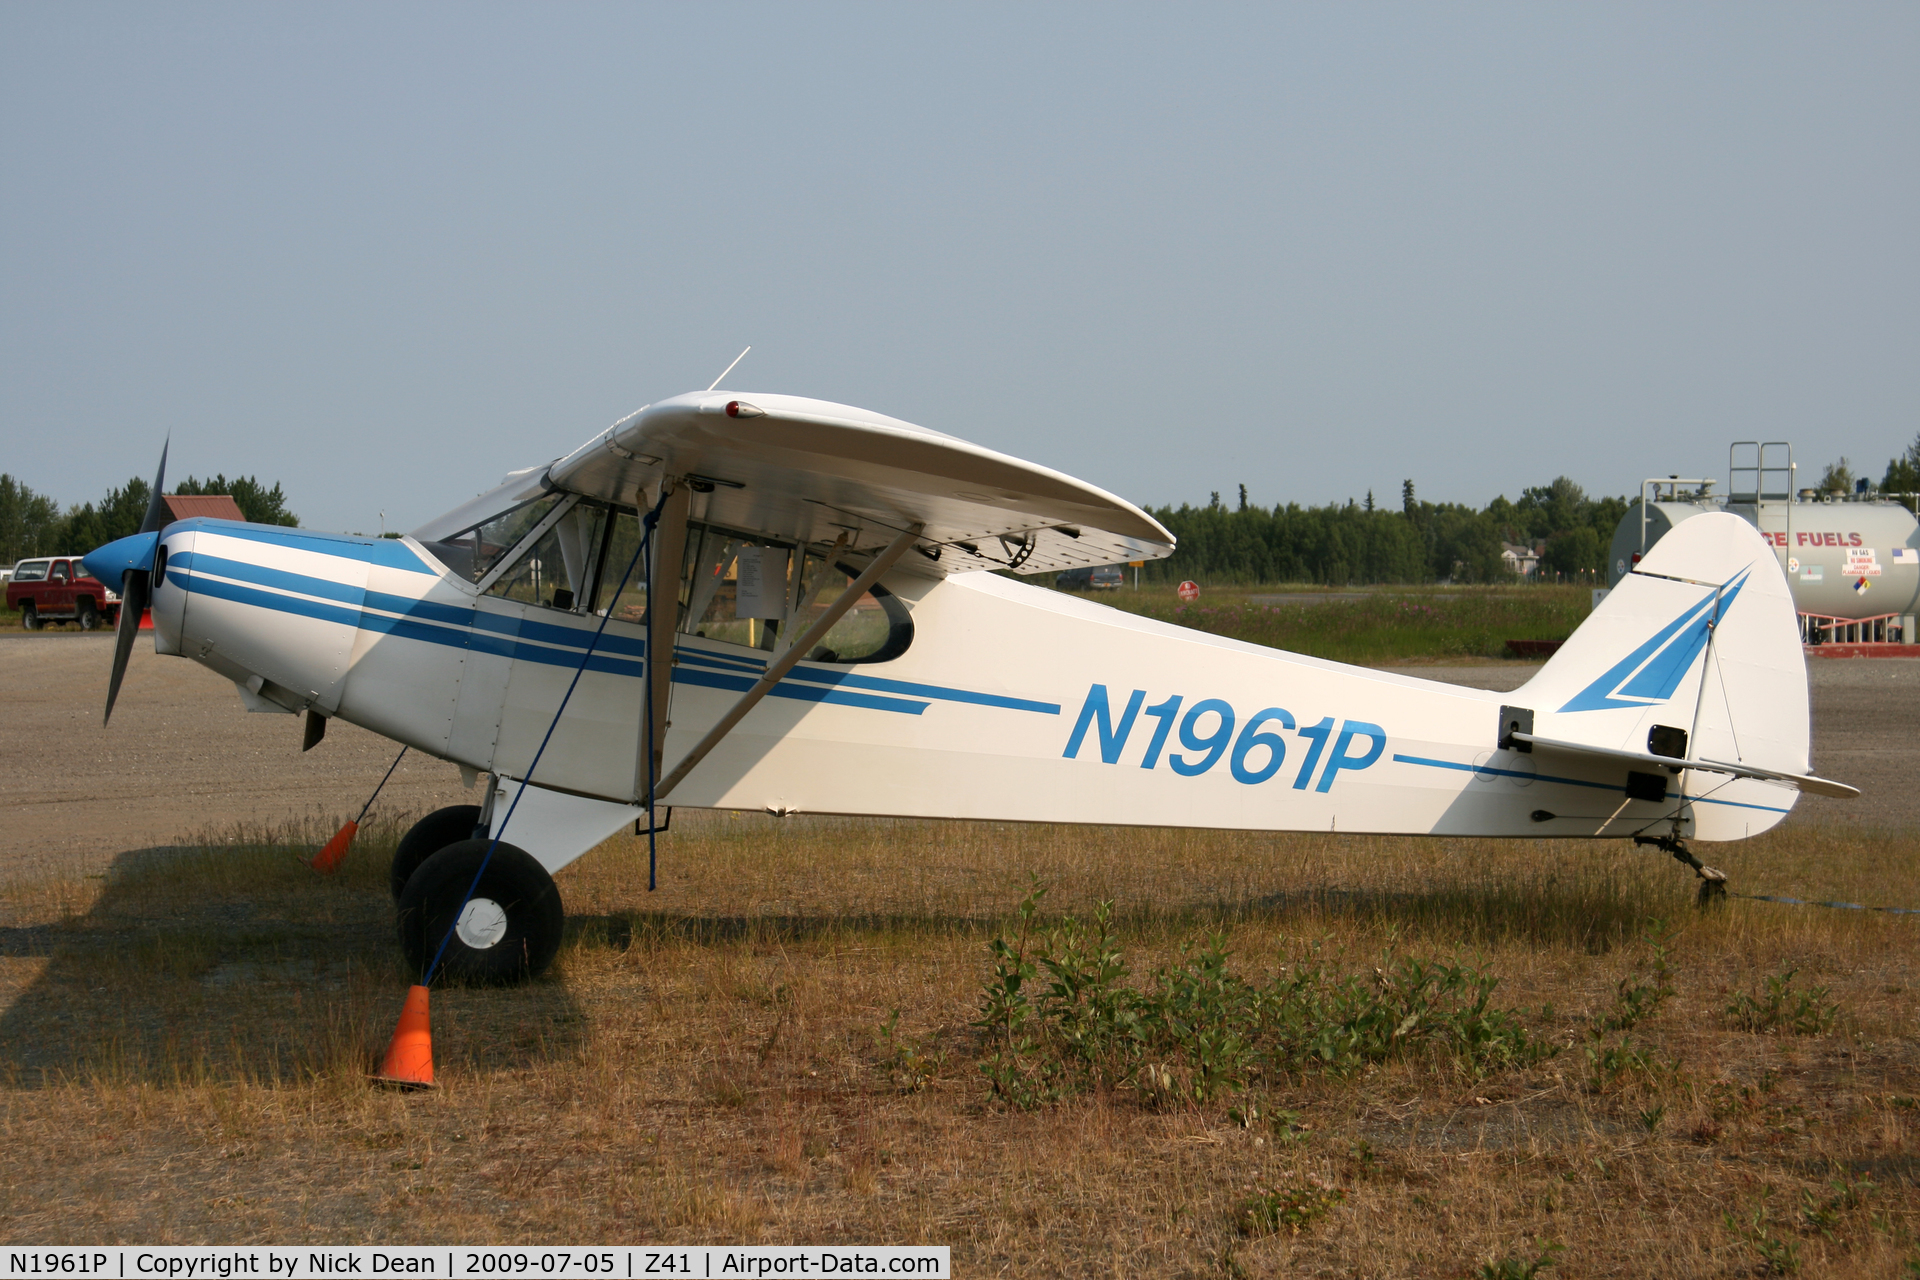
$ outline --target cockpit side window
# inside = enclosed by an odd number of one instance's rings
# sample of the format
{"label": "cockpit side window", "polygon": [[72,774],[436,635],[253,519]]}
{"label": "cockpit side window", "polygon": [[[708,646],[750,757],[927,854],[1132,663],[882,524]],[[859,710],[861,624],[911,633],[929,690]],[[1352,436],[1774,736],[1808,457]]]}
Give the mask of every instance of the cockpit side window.
{"label": "cockpit side window", "polygon": [[637,626],[645,622],[647,598],[645,566],[636,560],[642,525],[637,511],[582,498],[561,511],[550,505],[543,520],[528,521],[511,556],[498,558],[491,577],[480,576],[489,597],[593,616],[610,615],[613,621]]}
{"label": "cockpit side window", "polygon": [[645,622],[647,602],[646,565],[636,558],[642,531],[639,514],[627,509],[616,509],[611,513],[609,534],[603,536],[600,563],[588,608],[596,614],[610,614],[614,621],[637,625]]}
{"label": "cockpit side window", "polygon": [[568,495],[551,493],[517,505],[445,539],[421,544],[457,575],[476,584]]}
{"label": "cockpit side window", "polygon": [[586,612],[592,602],[592,582],[599,568],[608,511],[597,504],[581,502],[566,510],[499,572],[486,587],[486,595],[573,612]]}
{"label": "cockpit side window", "polygon": [[[443,541],[422,543],[456,573],[484,586],[488,597],[614,619],[633,626],[645,623],[648,605],[644,565],[634,560],[642,529],[637,511],[552,493],[516,507]],[[827,551],[690,521],[680,585],[678,631],[723,643],[770,653],[783,651],[782,637],[805,632],[862,571]],[[913,622],[905,603],[877,584],[852,606],[806,656],[811,661],[836,664],[879,663],[901,656],[913,640]]]}

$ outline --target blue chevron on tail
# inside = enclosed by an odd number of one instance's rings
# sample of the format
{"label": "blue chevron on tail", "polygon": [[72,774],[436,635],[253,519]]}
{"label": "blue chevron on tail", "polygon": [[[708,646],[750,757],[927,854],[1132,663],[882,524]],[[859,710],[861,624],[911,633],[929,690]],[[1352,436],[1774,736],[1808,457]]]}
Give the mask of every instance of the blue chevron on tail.
{"label": "blue chevron on tail", "polygon": [[1707,643],[1710,632],[1738,596],[1751,571],[1745,570],[1694,604],[1558,709],[1564,713],[1646,705],[1670,699]]}

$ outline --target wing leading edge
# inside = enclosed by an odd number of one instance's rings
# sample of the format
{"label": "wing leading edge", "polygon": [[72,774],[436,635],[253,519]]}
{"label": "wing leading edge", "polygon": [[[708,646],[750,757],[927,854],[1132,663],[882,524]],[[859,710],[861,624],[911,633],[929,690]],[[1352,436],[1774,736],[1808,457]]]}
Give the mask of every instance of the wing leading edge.
{"label": "wing leading edge", "polygon": [[1074,477],[937,432],[850,406],[783,395],[713,391],[681,396],[640,409],[546,470],[548,485],[626,504],[665,475],[687,476],[708,495],[701,520],[813,544],[855,532],[854,551],[884,545],[899,531],[922,524],[921,553],[901,563],[941,575],[998,567],[1029,574],[1168,556],[1176,541],[1164,527],[1136,506]]}

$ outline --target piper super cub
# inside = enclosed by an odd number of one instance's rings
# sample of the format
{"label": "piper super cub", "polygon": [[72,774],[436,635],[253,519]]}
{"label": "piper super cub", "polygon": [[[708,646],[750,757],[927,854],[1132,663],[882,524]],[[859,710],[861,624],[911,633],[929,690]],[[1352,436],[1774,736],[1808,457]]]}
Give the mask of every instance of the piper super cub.
{"label": "piper super cub", "polygon": [[144,531],[93,552],[86,568],[124,595],[107,706],[109,716],[144,605],[151,604],[156,652],[189,657],[233,680],[250,709],[306,714],[308,746],[335,716],[488,778],[484,803],[431,814],[402,839],[391,870],[404,948],[429,977],[509,983],[542,971],[559,947],[563,908],[551,875],[666,799],[679,806],[813,813],[1449,836],[1631,838],[1667,849],[1701,874],[1703,896],[1725,878],[1693,857],[1686,841],[1743,839],[1780,823],[1802,791],[1851,798],[1855,789],[1810,776],[1807,671],[1780,555],[1737,515],[1703,514],[1665,536],[1530,682],[1507,696],[1318,660],[1151,621],[990,571],[1033,575],[1171,554],[1174,537],[1141,509],[1072,476],[848,405],[711,389],[643,407],[558,461],[509,474],[501,486],[396,541],[201,518],[160,525],[165,454]]}

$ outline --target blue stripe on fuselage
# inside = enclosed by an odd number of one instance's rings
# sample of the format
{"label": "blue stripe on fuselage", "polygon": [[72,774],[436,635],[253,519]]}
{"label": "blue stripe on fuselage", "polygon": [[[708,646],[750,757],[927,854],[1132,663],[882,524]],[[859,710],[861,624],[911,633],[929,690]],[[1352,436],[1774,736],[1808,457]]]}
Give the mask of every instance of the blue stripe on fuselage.
{"label": "blue stripe on fuselage", "polygon": [[1055,715],[1061,714],[1061,705],[865,675],[817,668],[795,668],[790,678],[819,683],[926,697],[935,699]]}
{"label": "blue stripe on fuselage", "polygon": [[[200,552],[183,551],[169,561],[189,576],[189,592],[404,638],[560,666],[576,666],[590,639],[591,631],[462,606],[366,590],[345,583]],[[770,692],[770,696],[919,715],[933,699],[1058,714],[1059,705],[815,668],[796,668],[783,683]],[[683,665],[676,666],[675,683],[745,691],[766,667],[751,660],[678,647]],[[603,633],[588,669],[638,678],[644,671],[645,639]],[[877,693],[921,695],[907,698],[880,697]]]}
{"label": "blue stripe on fuselage", "polygon": [[[473,605],[455,605],[355,587],[341,582],[201,553],[185,552],[168,564],[183,563],[189,572],[209,573],[283,591],[347,603],[361,603],[369,609],[401,615],[416,622],[434,622],[461,629],[472,628],[584,651],[592,627],[572,627],[488,612]],[[595,650],[644,658],[645,640],[606,632]]]}

